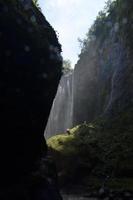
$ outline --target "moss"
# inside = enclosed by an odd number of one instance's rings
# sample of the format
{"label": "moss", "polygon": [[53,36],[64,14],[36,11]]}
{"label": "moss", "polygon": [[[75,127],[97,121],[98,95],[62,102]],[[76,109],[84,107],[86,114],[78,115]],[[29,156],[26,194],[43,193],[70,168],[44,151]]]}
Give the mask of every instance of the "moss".
{"label": "moss", "polygon": [[64,179],[64,181],[68,180],[68,176],[70,181],[74,181],[76,177],[77,182],[79,181],[79,177],[82,179],[86,175],[84,174],[89,175],[92,170],[94,166],[101,162],[99,157],[98,156],[97,152],[100,152],[100,149],[94,137],[92,137],[93,133],[91,132],[95,130],[92,124],[83,124],[78,126],[77,126],[72,129],[69,130],[71,134],[57,135],[51,138],[47,141],[49,148],[50,148],[57,153],[55,154],[54,152],[54,157],[60,174],[62,174],[61,179]]}
{"label": "moss", "polygon": [[[131,132],[128,128],[129,126],[124,129],[121,127],[125,126],[124,122],[125,120],[126,124],[129,119],[131,120],[131,113],[121,113],[117,119],[111,122],[112,127],[108,126],[108,119],[102,118],[97,119],[92,123],[87,124],[87,123],[82,124],[70,129],[70,134],[58,135],[53,137],[48,140],[48,146],[54,150],[58,151],[55,157],[55,160],[58,166],[62,165],[59,169],[59,171],[64,171],[62,179],[66,180],[69,175],[73,180],[77,174],[77,180],[79,176],[80,182],[85,182],[86,179],[89,180],[89,177],[93,175],[96,179],[100,181],[102,177],[110,176],[112,181],[112,178],[129,178],[133,177],[133,161],[132,156],[133,148],[132,146],[133,136]],[[113,181],[109,184],[113,185]]]}
{"label": "moss", "polygon": [[[74,137],[73,135],[69,135],[65,134],[63,135],[57,135],[51,138],[47,141],[49,147],[51,147],[55,150],[61,152],[59,153],[63,153],[65,155],[69,154],[69,152],[72,152],[72,148],[71,145],[69,145],[73,139]],[[68,145],[66,146],[68,147],[64,148],[64,145],[67,143]]]}

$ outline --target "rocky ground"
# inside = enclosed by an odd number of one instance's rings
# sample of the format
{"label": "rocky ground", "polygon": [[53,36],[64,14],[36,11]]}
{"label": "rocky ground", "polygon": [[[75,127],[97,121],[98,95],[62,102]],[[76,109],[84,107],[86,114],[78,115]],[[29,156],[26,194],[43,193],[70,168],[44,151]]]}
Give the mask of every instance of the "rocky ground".
{"label": "rocky ground", "polygon": [[101,199],[108,200],[133,200],[133,192],[131,191],[115,191],[117,190],[104,191],[101,189],[98,191],[88,192],[88,193],[80,195],[76,194],[78,195],[72,194],[62,194],[63,200],[88,200],[86,199],[91,200],[97,200]]}

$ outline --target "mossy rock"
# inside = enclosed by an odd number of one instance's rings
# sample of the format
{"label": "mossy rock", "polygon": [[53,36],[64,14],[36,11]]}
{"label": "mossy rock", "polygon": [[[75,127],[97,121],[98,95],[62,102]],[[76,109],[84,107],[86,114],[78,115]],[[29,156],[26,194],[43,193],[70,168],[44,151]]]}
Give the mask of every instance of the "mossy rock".
{"label": "mossy rock", "polygon": [[[100,161],[96,152],[98,150],[99,152],[99,148],[96,143],[95,138],[91,137],[93,128],[86,124],[86,125],[82,124],[82,125],[77,126],[72,129],[70,129],[70,134],[65,134],[57,135],[49,139],[48,139],[47,143],[54,156],[54,158],[56,162],[58,171],[61,176],[61,179],[64,179],[64,182],[68,181],[80,181],[78,180],[86,175],[89,175],[93,169],[93,167],[98,163],[102,162]],[[86,131],[88,134],[85,135]],[[95,146],[95,149],[92,147]]]}
{"label": "mossy rock", "polygon": [[132,152],[133,148],[132,147],[132,135],[130,131],[125,132],[121,132],[115,128],[111,129],[106,129],[106,120],[99,119],[94,122],[90,124],[82,124],[75,127],[69,130],[69,135],[68,133],[54,136],[47,141],[49,147],[54,157],[57,166],[61,181],[63,180],[66,183],[71,180],[72,181],[76,180],[76,184],[80,182],[81,183],[85,183],[85,180],[89,180],[93,175],[97,180],[101,181],[101,178],[106,178],[106,176],[110,176],[110,182],[114,178],[122,179],[126,178],[128,179],[132,177],[133,166]]}

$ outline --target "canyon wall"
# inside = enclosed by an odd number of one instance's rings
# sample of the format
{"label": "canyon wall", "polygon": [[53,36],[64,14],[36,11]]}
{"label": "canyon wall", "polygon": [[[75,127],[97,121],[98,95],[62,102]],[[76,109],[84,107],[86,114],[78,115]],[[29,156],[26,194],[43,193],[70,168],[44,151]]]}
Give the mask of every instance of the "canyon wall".
{"label": "canyon wall", "polygon": [[48,186],[47,177],[34,175],[39,171],[41,157],[46,157],[47,149],[43,133],[48,119],[49,114],[61,75],[62,61],[60,53],[61,49],[58,39],[54,30],[42,14],[32,2],[33,1],[20,1],[16,0],[12,1],[4,0],[0,0],[0,111],[0,155],[1,159],[0,172],[0,199],[42,199],[41,195],[46,196],[46,199],[59,199],[49,192]]}
{"label": "canyon wall", "polygon": [[117,95],[120,95],[120,91],[124,94],[119,99],[124,106],[121,99],[125,97],[124,85],[121,85],[121,88],[118,89],[118,91],[114,91],[114,85],[119,84],[122,79],[124,82],[124,76],[127,65],[128,60],[127,55],[128,57],[128,52],[122,42],[116,38],[117,34],[114,29],[113,24],[108,37],[100,44],[99,38],[90,42],[87,50],[83,53],[81,53],[80,58],[78,62],[75,67],[74,74],[74,106],[73,117],[75,125],[86,121],[90,122],[95,119],[99,116],[104,114],[110,111],[111,113],[111,107],[113,106],[112,101],[117,98]]}
{"label": "canyon wall", "polygon": [[70,186],[70,183],[83,185],[86,183],[87,188],[94,185],[93,177],[101,188],[116,188],[118,182],[118,189],[129,189],[133,179],[133,159],[132,155],[133,151],[133,55],[133,23],[132,25],[133,16],[132,12],[133,8],[133,1],[127,0],[117,0],[113,1],[108,1],[106,5],[107,6],[97,17],[82,43],[81,52],[73,73],[73,123],[74,127],[67,132],[67,133],[52,137],[48,140],[48,144],[53,152],[60,175],[61,173],[60,181],[63,181]]}
{"label": "canyon wall", "polygon": [[108,116],[110,120],[121,117],[127,113],[128,117],[127,122],[132,120],[132,110],[133,104],[132,100],[133,96],[132,89],[132,77],[133,73],[132,58],[133,47],[132,42],[133,37],[132,35],[133,31],[132,26],[132,11],[133,3],[128,1],[126,2],[122,0],[120,1],[115,1],[109,5],[107,11],[99,13],[99,15],[90,30],[88,34],[88,38],[84,42],[84,46],[81,51],[78,62],[75,67],[74,74],[74,101],[73,119],[74,125],[81,123],[85,121],[90,122],[98,118],[98,117],[102,117],[107,120]]}
{"label": "canyon wall", "polygon": [[[106,10],[99,13],[99,15],[90,29],[86,37],[82,43],[81,54],[80,52],[79,59],[72,74],[73,80],[70,90],[73,90],[72,97],[68,99],[65,97],[68,90],[67,86],[63,87],[64,93],[64,97],[62,92],[60,92],[61,89],[59,87],[58,99],[61,98],[62,104],[64,108],[60,109],[58,104],[55,98],[54,109],[58,109],[53,114],[52,110],[50,118],[58,118],[55,124],[59,127],[64,126],[68,115],[67,113],[69,109],[73,109],[72,113],[71,122],[66,126],[60,129],[56,128],[55,127],[55,131],[51,130],[48,135],[51,135],[65,131],[66,128],[70,128],[69,124],[74,126],[81,123],[88,122],[95,120],[99,117],[114,119],[117,117],[124,115],[125,112],[132,112],[132,100],[133,96],[132,91],[132,54],[133,48],[132,41],[133,37],[132,18],[132,10],[131,10],[133,6],[132,2],[120,0],[121,1],[115,1],[112,3],[108,3]],[[51,126],[55,126],[49,124],[49,130]],[[59,115],[62,116],[60,121]],[[130,120],[132,115],[129,116]],[[61,95],[59,98],[59,93]],[[68,109],[68,105],[70,106]]]}

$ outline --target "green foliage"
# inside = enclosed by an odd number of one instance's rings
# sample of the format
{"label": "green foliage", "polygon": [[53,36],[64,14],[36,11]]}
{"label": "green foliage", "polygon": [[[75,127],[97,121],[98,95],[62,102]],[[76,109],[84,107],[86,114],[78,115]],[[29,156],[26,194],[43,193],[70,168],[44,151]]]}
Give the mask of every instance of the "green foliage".
{"label": "green foliage", "polygon": [[63,73],[66,74],[71,73],[73,70],[71,65],[71,61],[67,59],[68,60],[64,60],[63,63]]}
{"label": "green foliage", "polygon": [[101,150],[96,142],[95,138],[92,137],[93,133],[95,133],[95,128],[90,125],[84,124],[83,124],[71,129],[70,130],[70,134],[64,134],[55,136],[51,138],[47,141],[49,147],[55,152],[56,152],[55,160],[58,167],[59,174],[61,174],[60,180],[61,178],[65,184],[68,180],[72,182],[76,180],[79,181],[79,180],[81,176],[81,182],[83,177],[84,179],[85,174],[88,175],[92,172],[94,166],[101,162],[100,158],[98,154]]}
{"label": "green foliage", "polygon": [[81,53],[84,53],[88,48],[90,43],[93,42],[94,42],[98,39],[102,42],[108,34],[109,32],[109,21],[108,16],[110,12],[110,9],[112,9],[111,5],[112,5],[111,1],[109,1],[111,0],[107,1],[106,5],[103,11],[100,11],[96,19],[86,35],[85,39],[81,40],[79,37],[78,41],[80,45],[81,49]]}
{"label": "green foliage", "polygon": [[38,0],[33,0],[33,2],[38,9],[41,10],[40,6],[39,5]]}
{"label": "green foliage", "polygon": [[90,124],[85,123],[77,126],[70,130],[69,134],[64,134],[55,136],[51,138],[47,141],[49,146],[54,153],[54,158],[57,165],[60,176],[61,183],[68,183],[69,181],[73,182],[76,178],[76,183],[80,182],[81,183],[86,182],[87,178],[90,182],[91,177],[95,178],[100,182],[102,177],[110,176],[109,185],[112,187],[126,187],[126,185],[117,183],[115,184],[113,180],[126,178],[128,180],[129,177],[132,182],[133,176],[133,161],[132,157],[133,147],[132,145],[133,137],[132,133],[133,127],[128,125],[133,123],[131,123],[132,113],[126,112],[121,114],[118,118],[111,121],[103,118],[97,120]]}
{"label": "green foliage", "polygon": [[79,39],[78,40],[80,44],[81,50],[81,54],[87,51],[89,47],[91,42],[95,42],[96,41],[101,45],[109,36],[112,31],[116,32],[116,38],[123,39],[123,41],[127,46],[128,47],[132,47],[130,48],[132,51],[133,47],[133,40],[132,27],[131,29],[132,24],[133,14],[132,16],[133,5],[132,1],[118,0],[108,0],[103,10],[99,12],[99,13],[96,19],[83,40]]}
{"label": "green foliage", "polygon": [[37,7],[38,3],[38,0],[33,0],[33,2]]}

